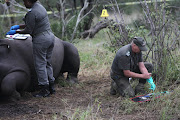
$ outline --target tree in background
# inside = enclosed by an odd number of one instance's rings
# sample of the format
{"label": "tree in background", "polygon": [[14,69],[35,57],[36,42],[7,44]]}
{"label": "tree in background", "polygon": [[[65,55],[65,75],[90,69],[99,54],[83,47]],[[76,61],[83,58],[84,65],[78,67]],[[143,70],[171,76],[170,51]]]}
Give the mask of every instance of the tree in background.
{"label": "tree in background", "polygon": [[[138,19],[140,24],[135,23],[135,28],[132,28],[128,25],[124,25],[122,17],[119,17],[122,19],[116,19],[116,21],[115,25],[111,26],[110,27],[111,41],[112,48],[116,47],[117,49],[121,46],[128,43],[126,41],[130,41],[132,37],[137,36],[143,36],[146,41],[149,48],[149,50],[146,55],[144,55],[145,59],[153,63],[155,76],[154,77],[156,80],[157,84],[162,84],[163,82],[165,86],[168,85],[174,84],[179,82],[180,70],[180,64],[178,63],[179,59],[178,60],[180,53],[179,55],[180,42],[179,44],[180,38],[180,33],[179,29],[178,20],[173,18],[172,9],[168,10],[167,8],[169,8],[169,4],[165,1],[161,2],[156,2],[149,3],[145,0],[144,1],[140,0],[140,4],[142,8],[143,12],[143,17]],[[114,11],[115,18],[117,18],[116,16],[122,16],[122,15],[122,11],[119,8],[117,4],[116,0],[110,0],[110,4],[114,3],[116,5],[111,7]],[[146,59],[149,58],[151,59]]]}
{"label": "tree in background", "polygon": [[[53,12],[53,16],[57,18],[58,20],[58,21],[53,23],[52,26],[53,31],[54,31],[57,36],[64,40],[71,40],[78,36],[80,32],[84,31],[84,29],[89,29],[91,25],[93,17],[93,16],[90,11],[92,10],[94,2],[91,2],[96,0],[75,1],[77,0],[70,1],[62,0],[57,1],[55,7],[54,7],[51,1],[46,0],[47,8]],[[84,7],[86,3],[88,3],[87,7]],[[59,37],[59,32],[62,35],[60,36]],[[56,10],[54,9],[55,8],[56,8]],[[57,27],[58,25],[58,29]]]}
{"label": "tree in background", "polygon": [[[80,21],[76,18],[78,18],[79,11],[80,12],[84,5],[85,1],[69,0],[58,0],[54,1],[44,0],[39,1],[44,5],[47,9],[48,10],[52,11],[53,20],[51,20],[52,22],[52,29],[54,29],[55,34],[62,39],[66,40],[70,40],[74,35],[71,35],[75,29],[75,38],[81,32],[85,29],[89,29],[91,25],[92,21],[93,14],[89,14],[91,13],[89,12],[93,6],[93,1],[96,1],[94,0],[87,0],[88,4],[87,8],[83,9],[80,16],[82,18]],[[8,9],[4,12],[5,16],[6,14],[23,13],[21,16],[23,17],[23,16],[27,11],[27,9],[23,7],[23,1],[19,0],[7,0],[7,5],[6,5]],[[4,16],[9,19],[8,27],[6,24],[7,29],[8,28],[14,24],[19,24],[20,21],[14,20],[14,16],[10,17]],[[2,20],[3,22],[7,22],[3,19]],[[3,27],[2,30],[4,30]],[[82,17],[85,16],[87,17]],[[77,23],[77,27],[76,25]]]}
{"label": "tree in background", "polygon": [[[91,27],[92,22],[94,17],[93,13],[90,13],[90,15],[89,13],[83,21],[83,31],[89,30]],[[94,4],[93,5],[94,0],[90,0],[86,1],[90,3],[89,4],[87,8],[87,9],[84,10],[83,15],[85,15],[92,9]],[[84,0],[81,0],[81,5],[83,8],[84,2]],[[83,38],[86,38],[88,36],[83,36]]]}

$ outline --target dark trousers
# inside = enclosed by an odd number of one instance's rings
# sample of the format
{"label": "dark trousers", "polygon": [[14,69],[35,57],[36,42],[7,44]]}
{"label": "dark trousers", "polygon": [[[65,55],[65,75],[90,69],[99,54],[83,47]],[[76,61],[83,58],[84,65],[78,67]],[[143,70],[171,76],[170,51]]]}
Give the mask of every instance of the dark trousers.
{"label": "dark trousers", "polygon": [[[114,91],[118,92],[121,96],[127,96],[131,97],[135,96],[135,93],[129,82],[129,78],[124,76],[119,76],[121,75],[115,74],[111,69],[111,71],[110,75],[112,79],[111,86],[111,92]],[[144,64],[149,73],[151,73],[153,69],[153,65],[150,63],[145,62]],[[144,89],[144,84],[146,83],[146,79],[139,79],[139,84],[136,86],[141,86],[142,89]],[[132,72],[138,73],[141,73],[138,66],[137,68],[136,66],[137,69]]]}
{"label": "dark trousers", "polygon": [[54,45],[54,35],[50,32],[46,31],[48,32],[39,35],[34,38],[33,39],[33,56],[35,68],[37,74],[38,80],[38,85],[48,85],[50,81],[51,82],[54,82],[55,78],[53,76],[53,69],[51,63],[51,58]]}

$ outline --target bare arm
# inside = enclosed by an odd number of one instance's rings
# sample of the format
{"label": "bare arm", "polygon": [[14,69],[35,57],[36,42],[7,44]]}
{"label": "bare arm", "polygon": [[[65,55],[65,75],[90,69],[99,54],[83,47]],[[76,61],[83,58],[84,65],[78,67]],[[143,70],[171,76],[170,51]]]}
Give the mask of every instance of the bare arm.
{"label": "bare arm", "polygon": [[139,74],[139,73],[132,72],[129,70],[123,70],[124,74],[126,77],[139,78],[143,78],[143,74]]}
{"label": "bare arm", "polygon": [[145,66],[143,62],[139,62],[139,68],[141,72],[141,73],[146,74],[148,73],[148,71]]}
{"label": "bare arm", "polygon": [[139,64],[139,68],[142,74],[136,73],[129,70],[123,70],[125,76],[127,77],[138,78],[149,79],[151,77],[151,73],[148,73],[147,69],[145,68],[147,67],[145,67],[143,62],[140,62]]}

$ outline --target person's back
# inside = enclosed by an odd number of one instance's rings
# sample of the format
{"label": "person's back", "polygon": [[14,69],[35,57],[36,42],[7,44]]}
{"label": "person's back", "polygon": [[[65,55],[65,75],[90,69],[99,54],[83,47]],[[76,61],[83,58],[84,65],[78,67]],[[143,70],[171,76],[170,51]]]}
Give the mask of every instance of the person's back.
{"label": "person's back", "polygon": [[29,32],[33,37],[36,36],[41,33],[45,31],[51,31],[51,29],[48,16],[46,9],[38,2],[35,2],[31,9],[30,10],[26,15],[24,20],[26,25],[27,25],[25,29],[25,30],[29,31]]}
{"label": "person's back", "polygon": [[128,45],[126,45],[122,47],[118,50],[114,59],[111,67],[112,71],[116,73],[117,74],[124,76],[123,73],[122,69],[123,71],[123,65],[126,64],[126,61],[123,61],[123,58],[128,59],[130,59],[129,56],[131,49],[131,47],[129,43]]}

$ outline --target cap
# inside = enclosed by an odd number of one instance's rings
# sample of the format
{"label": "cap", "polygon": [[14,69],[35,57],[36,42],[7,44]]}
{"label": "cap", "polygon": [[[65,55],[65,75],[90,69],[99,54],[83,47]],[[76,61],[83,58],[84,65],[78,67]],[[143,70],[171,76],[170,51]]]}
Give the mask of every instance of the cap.
{"label": "cap", "polygon": [[146,43],[142,37],[134,37],[133,40],[134,44],[136,44],[138,46],[141,51],[147,51]]}

